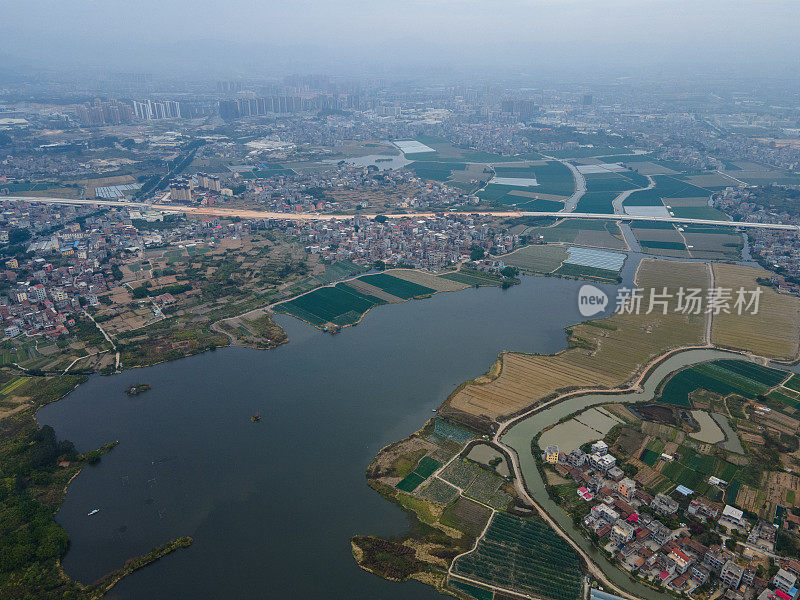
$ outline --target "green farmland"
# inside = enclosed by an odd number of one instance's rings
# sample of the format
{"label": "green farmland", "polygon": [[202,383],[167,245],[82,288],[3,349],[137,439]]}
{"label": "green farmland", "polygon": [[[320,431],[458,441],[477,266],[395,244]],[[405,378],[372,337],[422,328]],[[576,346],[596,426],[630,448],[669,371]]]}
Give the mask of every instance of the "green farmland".
{"label": "green farmland", "polygon": [[662,199],[671,198],[708,198],[712,191],[706,188],[699,187],[668,175],[656,175],[652,177],[656,183],[656,187],[652,189],[635,192],[628,197],[624,202],[624,206],[663,206]]}
{"label": "green farmland", "polygon": [[418,176],[422,178],[438,181],[446,181],[451,178],[452,171],[462,171],[466,169],[466,163],[461,163],[422,161],[415,161],[406,167],[412,171]]}
{"label": "green farmland", "polygon": [[745,361],[735,360],[720,360],[697,365],[679,372],[671,377],[664,386],[658,401],[664,403],[687,407],[691,405],[689,395],[696,390],[703,389],[723,395],[737,394],[746,397],[752,398],[765,393],[780,383],[786,376],[785,372]]}
{"label": "green farmland", "polygon": [[569,545],[541,521],[537,519],[527,519],[497,512],[493,517],[488,529],[475,550],[456,559],[452,567],[454,573],[483,583],[553,600],[577,600],[581,594],[581,569],[578,556]]}
{"label": "green farmland", "polygon": [[498,286],[502,285],[503,281],[502,277],[474,269],[462,268],[460,271],[441,275],[439,277],[466,284],[472,286]]}
{"label": "green farmland", "polygon": [[304,295],[280,304],[275,307],[276,312],[287,313],[318,327],[331,323],[340,326],[350,325],[357,322],[370,308],[385,302],[381,299],[361,293],[341,282],[334,287],[323,287]]}
{"label": "green farmland", "polygon": [[421,296],[426,296],[435,293],[435,290],[427,287],[386,274],[377,274],[373,275],[366,275],[359,278],[359,281],[365,282],[382,290],[392,295],[405,300]]}
{"label": "green farmland", "polygon": [[565,263],[555,271],[555,274],[569,277],[573,277],[593,279],[603,282],[620,282],[621,280],[618,273],[616,271],[588,266],[569,263]]}
{"label": "green farmland", "polygon": [[[519,186],[490,183],[477,195],[483,200],[489,203],[500,205],[522,205],[533,200],[532,195],[548,195],[565,197],[572,195],[575,189],[575,183],[570,168],[557,161],[547,161],[546,164],[533,166],[493,167],[497,177],[536,178],[538,186]],[[527,210],[538,210],[543,211],[560,210],[563,206],[559,203],[551,199],[538,199],[540,202],[535,209],[530,206],[523,206]],[[546,200],[548,204],[540,204]]]}
{"label": "green farmland", "polygon": [[649,185],[649,181],[646,177],[635,172],[625,172],[617,173],[608,172],[610,173],[586,174],[585,176],[587,192],[615,192],[619,193],[625,191],[645,187]]}
{"label": "green farmland", "polygon": [[396,486],[397,489],[406,492],[412,492],[441,466],[441,463],[433,459],[428,456],[424,456],[411,473],[400,481]]}
{"label": "green farmland", "polygon": [[618,194],[614,192],[586,192],[579,200],[576,207],[576,212],[588,213],[613,214],[613,207],[612,203]]}
{"label": "green farmland", "polygon": [[[437,292],[434,289],[384,273],[370,275],[364,275],[356,280],[370,285],[390,295],[381,298],[365,293],[371,291],[379,295],[379,292],[369,289],[359,291],[347,282],[341,282],[333,286],[322,287],[275,306],[276,312],[289,314],[320,328],[331,324],[342,327],[357,323],[366,312],[376,305],[419,297],[429,296]],[[329,283],[336,279],[353,275],[362,268],[348,261],[327,266],[325,274],[309,280],[310,284]]]}
{"label": "green farmland", "polygon": [[[721,458],[706,454],[702,454],[687,446],[681,445],[675,452],[679,459],[672,462],[664,463],[660,473],[669,480],[672,485],[682,485],[715,501],[721,501],[724,492],[708,483],[709,477],[714,476],[732,485],[732,481],[738,483],[742,478],[740,467]],[[654,466],[661,454],[649,448],[642,452],[640,460],[649,466]]]}

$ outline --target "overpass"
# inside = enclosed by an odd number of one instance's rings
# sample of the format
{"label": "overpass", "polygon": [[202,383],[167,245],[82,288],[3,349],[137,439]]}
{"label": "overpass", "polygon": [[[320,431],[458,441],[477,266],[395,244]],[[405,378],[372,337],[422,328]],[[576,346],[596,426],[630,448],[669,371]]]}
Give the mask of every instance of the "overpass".
{"label": "overpass", "polygon": [[[348,219],[358,216],[374,218],[377,213],[341,214],[301,213],[289,213],[262,211],[250,209],[234,209],[211,206],[190,206],[136,202],[123,202],[108,200],[96,200],[57,198],[30,196],[0,196],[0,202],[5,201],[106,207],[179,212],[192,215],[231,218],[238,217],[244,219],[276,219],[300,221],[327,221]],[[480,215],[509,218],[536,217],[567,219],[581,219],[623,222],[662,222],[680,225],[736,227],[742,229],[758,229],[800,231],[800,225],[774,223],[742,222],[674,217],[595,213],[555,212],[498,211],[442,211],[387,214],[382,215],[390,219],[407,218],[424,218],[442,214],[467,216]]]}

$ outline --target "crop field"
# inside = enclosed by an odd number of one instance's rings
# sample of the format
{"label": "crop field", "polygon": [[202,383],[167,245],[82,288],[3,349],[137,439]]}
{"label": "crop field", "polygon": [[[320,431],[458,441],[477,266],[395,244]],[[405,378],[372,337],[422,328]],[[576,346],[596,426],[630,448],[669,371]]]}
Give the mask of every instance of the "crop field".
{"label": "crop field", "polygon": [[703,389],[723,395],[737,394],[749,398],[754,398],[779,384],[788,375],[783,371],[772,369],[752,362],[733,360],[721,360],[696,365],[675,374],[665,383],[658,401],[664,403],[687,407],[691,405],[689,395],[696,390]]}
{"label": "crop field", "polygon": [[639,459],[645,464],[650,467],[654,466],[660,457],[660,453],[655,452],[649,449],[645,449],[642,453]]}
{"label": "crop field", "polygon": [[536,173],[532,165],[510,165],[506,166],[497,166],[493,167],[496,177],[530,178],[536,178]]}
{"label": "crop field", "polygon": [[553,600],[577,600],[581,593],[581,569],[578,556],[568,545],[540,520],[526,519],[502,513],[495,513],[485,535],[479,542],[475,550],[456,559],[453,564],[454,573],[489,584]]}
{"label": "crop field", "polygon": [[718,228],[710,227],[706,228],[684,227],[683,233],[687,246],[691,246],[690,250],[694,258],[701,258],[723,260],[740,260],[744,242],[743,236],[726,228]]}
{"label": "crop field", "polygon": [[476,478],[483,470],[480,466],[473,462],[465,459],[456,460],[449,464],[439,475],[443,479],[453,485],[462,489],[468,488]]}
{"label": "crop field", "polygon": [[709,206],[685,206],[683,207],[673,207],[672,211],[675,217],[684,218],[704,219],[713,220],[730,220],[726,214],[719,210]]}
{"label": "crop field", "polygon": [[531,200],[521,204],[517,204],[516,206],[519,210],[531,212],[556,212],[562,210],[564,206],[563,202],[541,199],[537,199]]}
{"label": "crop field", "polygon": [[500,286],[502,283],[502,277],[489,273],[472,269],[462,268],[459,272],[448,273],[438,276],[441,278],[472,286]]}
{"label": "crop field", "polygon": [[422,161],[416,161],[406,166],[418,176],[425,179],[429,179],[439,181],[446,181],[451,178],[453,171],[462,171],[466,169],[466,163],[461,163]]}
{"label": "crop field", "polygon": [[649,240],[639,240],[640,245],[645,249],[666,250],[686,250],[686,246],[683,242],[675,241]]}
{"label": "crop field", "polygon": [[617,173],[611,173],[589,174],[585,175],[587,192],[614,192],[619,193],[623,191],[645,187],[649,185],[649,181],[646,177],[635,172],[621,172]]}
{"label": "crop field", "polygon": [[644,251],[652,254],[679,257],[691,257],[688,251],[681,235],[673,225],[669,223],[661,223],[653,222],[651,223],[642,222],[634,223],[631,227],[633,232]]}
{"label": "crop field", "polygon": [[347,325],[357,322],[365,312],[377,305],[385,302],[381,299],[363,294],[340,282],[334,287],[323,287],[301,296],[275,306],[275,311],[290,314],[313,325],[320,327],[330,323],[341,326]]}
{"label": "crop field", "polygon": [[396,485],[397,489],[407,492],[412,492],[440,467],[441,463],[428,456],[424,456],[420,461],[412,472],[404,478]]}
{"label": "crop field", "polygon": [[396,278],[404,280],[433,290],[437,292],[448,291],[457,291],[469,287],[467,284],[461,283],[440,277],[426,272],[413,269],[393,269],[386,272]]}
{"label": "crop field", "polygon": [[444,510],[440,518],[440,523],[458,529],[471,537],[477,537],[483,530],[491,514],[490,509],[474,501],[462,496]]}
{"label": "crop field", "polygon": [[0,390],[0,396],[6,397],[10,395],[11,393],[24,384],[31,378],[28,377],[20,377],[13,380],[7,384],[3,386]]}
{"label": "crop field", "polygon": [[[682,198],[697,197],[708,198],[711,194],[711,190],[693,185],[689,183],[668,175],[654,175],[654,179],[656,183],[656,187],[652,189],[635,192],[628,197],[624,202],[624,206],[658,206],[663,205],[662,199],[673,198]],[[670,203],[667,199],[665,203]]]}
{"label": "crop field", "polygon": [[568,256],[566,248],[562,246],[542,245],[530,245],[522,248],[502,257],[502,260],[507,264],[518,267],[525,270],[540,273],[550,273],[556,270]]}
{"label": "crop field", "polygon": [[674,452],[681,457],[676,461],[664,464],[660,474],[676,485],[683,485],[702,495],[706,496],[713,500],[717,501],[722,499],[720,490],[708,483],[708,478],[712,475],[729,483],[735,480],[740,467],[723,459],[706,454],[699,453],[686,446],[681,446]]}
{"label": "crop field", "polygon": [[434,289],[421,285],[383,273],[379,274],[361,276],[358,280],[367,283],[380,289],[394,296],[407,300],[415,297],[429,295],[435,293]]}
{"label": "crop field", "polygon": [[571,277],[586,278],[596,280],[605,283],[610,283],[619,282],[620,279],[617,271],[577,264],[565,263],[555,271],[556,274]]}
{"label": "crop field", "polygon": [[[760,297],[758,313],[754,315],[747,311],[740,315],[733,309],[735,301],[731,300],[731,314],[722,313],[713,317],[712,334],[712,342],[720,346],[750,351],[756,354],[771,358],[793,359],[798,353],[798,343],[800,343],[800,301],[797,297],[781,294],[772,288],[761,286],[762,293]],[[713,264],[716,287],[737,290],[741,287],[747,290],[755,290],[758,285],[756,278],[769,277],[769,271],[758,268],[724,264]]]}
{"label": "crop field", "polygon": [[402,491],[407,492],[411,492],[415,490],[419,485],[425,481],[425,479],[419,475],[413,472],[408,475],[399,482],[397,483],[396,488]]}
{"label": "crop field", "polygon": [[436,477],[431,479],[427,485],[418,493],[419,497],[434,503],[442,505],[448,505],[457,499],[460,493],[458,489]]}
{"label": "crop field", "polygon": [[510,495],[504,492],[499,489],[505,481],[502,478],[481,468],[479,473],[470,486],[464,493],[468,496],[483,504],[490,506],[498,510],[503,510],[507,509],[512,499]]}
{"label": "crop field", "polygon": [[579,199],[576,208],[576,212],[607,214],[613,214],[613,207],[612,203],[618,194],[615,192],[587,192]]}
{"label": "crop field", "polygon": [[786,387],[793,390],[800,392],[800,375],[794,375],[783,385]]}
{"label": "crop field", "polygon": [[325,269],[324,274],[315,276],[315,278],[322,284],[328,284],[341,279],[355,275],[363,271],[363,267],[349,261],[340,261],[326,266]]}
{"label": "crop field", "polygon": [[498,155],[496,154],[459,148],[455,146],[445,139],[434,136],[426,135],[418,135],[415,140],[431,148],[434,152],[410,153],[405,153],[406,158],[411,159],[419,159],[427,161],[444,162],[482,162],[486,163],[501,162],[511,162],[518,161],[519,158]]}
{"label": "crop field", "polygon": [[626,249],[618,223],[575,219],[567,219],[548,227],[532,227],[525,232],[530,236],[542,236],[542,240],[546,243],[564,242],[613,249]]}
{"label": "crop field", "polygon": [[[398,269],[383,273],[364,276],[339,283],[332,287],[323,287],[275,306],[275,312],[290,314],[315,326],[321,328],[330,323],[339,326],[346,326],[357,322],[372,307],[380,304],[398,302],[412,298],[429,296],[439,291],[454,291],[466,288],[479,280],[477,275],[471,278],[465,275],[469,282],[453,281],[412,269]],[[358,273],[362,268],[348,261],[328,266],[324,274],[309,279],[309,287]],[[480,285],[500,285],[500,277],[481,273]]]}
{"label": "crop field", "polygon": [[457,590],[477,600],[493,600],[494,594],[491,590],[487,590],[482,588],[459,581],[451,581],[448,585],[452,588]]}
{"label": "crop field", "polygon": [[541,187],[527,187],[490,183],[481,191],[477,193],[478,197],[487,202],[494,205],[514,206],[520,210],[544,212],[553,212],[561,210],[564,206],[562,201],[565,196],[541,191]]}
{"label": "crop field", "polygon": [[547,161],[544,165],[536,166],[534,170],[538,182],[537,191],[541,193],[566,196],[570,196],[575,191],[575,182],[572,173],[568,167],[557,161]]}
{"label": "crop field", "polygon": [[[572,327],[571,339],[580,343],[558,354],[545,356],[505,352],[501,354],[502,369],[496,377],[486,376],[485,383],[471,382],[460,387],[448,398],[447,406],[475,415],[484,415],[494,418],[516,412],[563,390],[585,388],[615,388],[627,382],[652,358],[671,348],[703,342],[706,314],[688,316],[669,310],[667,314],[615,314],[603,320],[603,328],[584,323]],[[672,294],[680,287],[708,287],[708,271],[705,264],[644,260],[639,268],[637,286],[646,288],[666,286]]]}

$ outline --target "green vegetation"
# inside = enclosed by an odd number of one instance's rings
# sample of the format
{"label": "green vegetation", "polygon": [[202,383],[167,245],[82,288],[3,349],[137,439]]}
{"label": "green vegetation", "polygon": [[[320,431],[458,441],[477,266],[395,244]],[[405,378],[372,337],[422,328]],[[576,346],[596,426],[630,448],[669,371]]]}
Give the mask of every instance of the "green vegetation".
{"label": "green vegetation", "polygon": [[781,382],[786,376],[785,372],[750,362],[735,360],[721,360],[696,365],[675,374],[665,383],[658,398],[659,402],[687,407],[691,405],[688,395],[698,389],[703,389],[723,395],[737,394],[752,398],[764,393]]}
{"label": "green vegetation", "polygon": [[431,295],[436,292],[433,289],[386,274],[377,274],[373,275],[366,275],[359,278],[359,280],[379,288],[384,291],[390,294],[403,299],[410,299],[415,297]]}
{"label": "green vegetation", "polygon": [[458,170],[462,171],[466,169],[466,163],[439,162],[421,161],[415,161],[406,167],[412,170],[418,176],[425,179],[429,179],[437,181],[447,181],[451,176],[452,171]]}
{"label": "green vegetation", "polygon": [[576,207],[576,212],[587,213],[614,214],[612,202],[618,194],[614,192],[586,192],[579,200]]}
{"label": "green vegetation", "polygon": [[566,219],[552,226],[533,227],[525,232],[528,237],[542,236],[542,241],[546,243],[564,242],[576,244],[579,238],[590,238],[595,246],[612,248],[624,248],[624,244],[621,240],[621,233],[617,224],[613,222],[608,222],[577,219]]}
{"label": "green vegetation", "polygon": [[449,583],[450,587],[463,593],[477,600],[492,600],[494,596],[493,592],[490,590],[483,589],[473,585],[455,580]]}
{"label": "green vegetation", "polygon": [[639,242],[642,247],[648,249],[671,250],[686,250],[685,243],[680,242],[653,240],[641,240],[640,238]]}
{"label": "green vegetation", "polygon": [[588,174],[584,176],[586,181],[586,188],[588,193],[611,192],[619,193],[628,190],[646,187],[649,185],[649,181],[646,177],[635,172],[607,172],[609,173]]}
{"label": "green vegetation", "polygon": [[339,280],[355,275],[363,271],[365,268],[350,261],[339,261],[326,266],[324,274],[316,276],[314,278],[324,285],[332,283]]}
{"label": "green vegetation", "polygon": [[429,566],[416,558],[415,550],[398,541],[392,541],[370,536],[357,536],[351,539],[353,546],[362,554],[359,564],[367,570],[387,579],[401,581],[408,579],[413,574],[430,570]]}
{"label": "green vegetation", "polygon": [[788,388],[796,391],[800,392],[800,375],[795,374],[790,377],[783,385]]}
{"label": "green vegetation", "polygon": [[441,463],[427,456],[424,456],[413,471],[405,477],[396,485],[397,489],[406,492],[411,492],[414,490],[440,467]]}
{"label": "green vegetation", "polygon": [[381,299],[361,293],[343,283],[340,283],[333,287],[323,287],[299,297],[280,304],[275,307],[276,312],[284,312],[306,321],[316,326],[323,326],[328,323],[343,326],[355,323],[372,307],[385,303]]}
{"label": "green vegetation", "polygon": [[503,257],[505,263],[519,267],[529,271],[540,273],[550,273],[557,269],[568,256],[567,250],[563,246],[545,245],[532,245],[520,249],[510,254]]}
{"label": "green vegetation", "polygon": [[568,544],[539,519],[526,519],[503,513],[496,513],[486,533],[474,551],[456,559],[453,564],[453,572],[492,585],[499,586],[554,600],[574,600],[581,595],[581,569],[578,557]]}
{"label": "green vegetation", "polygon": [[664,175],[657,175],[653,177],[657,185],[652,189],[635,192],[628,197],[624,202],[624,206],[663,206],[662,198],[682,198],[709,197],[711,194],[711,190],[693,185],[672,176]]}
{"label": "green vegetation", "polygon": [[474,269],[463,267],[460,271],[452,273],[448,273],[438,276],[443,278],[473,286],[499,286],[503,284],[503,278],[497,275]]}
{"label": "green vegetation", "polygon": [[594,279],[606,282],[620,282],[621,279],[616,271],[587,266],[568,263],[563,263],[555,272],[555,274],[571,277],[576,277]]}

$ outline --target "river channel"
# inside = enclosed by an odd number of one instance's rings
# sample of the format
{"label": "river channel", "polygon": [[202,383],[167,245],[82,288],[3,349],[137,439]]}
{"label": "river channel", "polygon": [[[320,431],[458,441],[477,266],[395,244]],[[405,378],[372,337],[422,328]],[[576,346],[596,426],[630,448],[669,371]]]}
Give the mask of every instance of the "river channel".
{"label": "river channel", "polygon": [[[95,376],[64,399],[39,410],[38,420],[85,451],[115,439],[121,443],[96,466],[85,469],[71,484],[58,518],[72,540],[62,565],[69,575],[87,584],[159,544],[183,535],[193,536],[195,543],[122,580],[107,597],[114,599],[249,599],[282,598],[421,599],[442,597],[431,588],[415,582],[392,583],[360,570],[352,557],[349,540],[353,534],[396,535],[408,530],[406,514],[366,486],[365,469],[380,448],[417,430],[457,385],[487,370],[502,349],[549,353],[566,347],[565,327],[582,319],[576,307],[580,281],[526,276],[520,285],[509,289],[485,288],[438,294],[426,300],[376,307],[358,325],[332,337],[288,316],[278,316],[291,341],[272,351],[230,348],[113,376]],[[123,393],[127,386],[137,383],[150,383],[153,389],[132,398]],[[254,412],[263,415],[260,423],[249,422]],[[614,287],[602,286],[612,299]]]}

